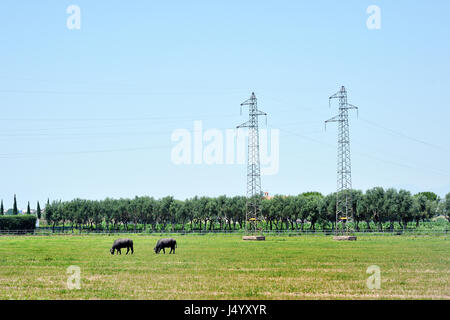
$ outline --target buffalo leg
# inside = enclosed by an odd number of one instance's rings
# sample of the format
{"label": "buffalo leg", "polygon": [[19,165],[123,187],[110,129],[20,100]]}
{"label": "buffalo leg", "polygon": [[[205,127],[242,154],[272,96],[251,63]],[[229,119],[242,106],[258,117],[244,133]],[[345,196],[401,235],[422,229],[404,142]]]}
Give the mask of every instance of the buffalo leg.
{"label": "buffalo leg", "polygon": [[163,251],[165,255],[165,248],[163,248]]}
{"label": "buffalo leg", "polygon": [[133,246],[131,248],[131,254],[133,254],[134,253]]}
{"label": "buffalo leg", "polygon": [[127,247],[127,251],[126,254],[128,255],[130,249],[131,248]]}

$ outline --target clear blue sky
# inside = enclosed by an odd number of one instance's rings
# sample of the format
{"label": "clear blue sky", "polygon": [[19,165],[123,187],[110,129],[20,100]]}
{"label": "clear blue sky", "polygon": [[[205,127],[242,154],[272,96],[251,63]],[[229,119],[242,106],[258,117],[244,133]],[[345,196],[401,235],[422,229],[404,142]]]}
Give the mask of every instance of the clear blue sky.
{"label": "clear blue sky", "polygon": [[[350,102],[360,108],[359,118],[352,112],[350,129],[354,188],[364,190],[376,186],[406,188],[414,192],[424,190],[437,192],[441,196],[450,191],[449,97],[450,77],[450,2],[446,0],[424,1],[383,1],[377,0],[313,1],[34,1],[4,0],[0,2],[0,164],[0,195],[7,208],[12,206],[13,194],[17,194],[20,209],[30,200],[33,208],[37,200],[58,199],[151,196],[159,197],[170,195],[182,199],[196,195],[245,195],[246,165],[174,165],[171,160],[171,132],[181,128],[192,130],[194,120],[202,120],[204,128],[233,128],[247,119],[239,114],[239,104],[255,91],[261,109],[269,114],[268,127],[280,130],[280,165],[278,174],[262,177],[263,189],[273,194],[294,194],[314,190],[329,194],[336,189],[336,161],[337,127],[332,124],[324,131],[324,121],[338,113],[336,104],[328,109],[328,97],[344,85],[348,88]],[[81,8],[81,30],[68,30],[66,9],[73,3]],[[381,8],[381,30],[368,30],[366,7],[374,4]]]}

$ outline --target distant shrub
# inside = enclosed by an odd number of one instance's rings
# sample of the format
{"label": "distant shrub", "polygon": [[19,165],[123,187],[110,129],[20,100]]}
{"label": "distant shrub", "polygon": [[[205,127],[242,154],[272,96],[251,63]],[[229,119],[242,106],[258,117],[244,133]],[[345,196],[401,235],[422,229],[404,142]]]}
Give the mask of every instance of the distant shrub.
{"label": "distant shrub", "polygon": [[35,229],[36,221],[36,216],[32,215],[14,215],[10,216],[0,216],[0,230],[33,230]]}

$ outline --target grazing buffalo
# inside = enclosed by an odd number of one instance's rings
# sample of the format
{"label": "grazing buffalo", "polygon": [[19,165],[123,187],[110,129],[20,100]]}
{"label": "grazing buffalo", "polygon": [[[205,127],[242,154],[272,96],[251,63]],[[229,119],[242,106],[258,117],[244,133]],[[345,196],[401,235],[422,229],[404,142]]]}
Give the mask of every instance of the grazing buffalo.
{"label": "grazing buffalo", "polygon": [[170,239],[159,239],[154,250],[157,255],[161,250],[162,249],[165,255],[165,248],[171,248],[169,254],[173,252],[175,255],[175,249],[177,246],[176,240],[172,238],[168,238]]}
{"label": "grazing buffalo", "polygon": [[110,251],[113,256],[116,249],[117,251],[118,252],[116,253],[121,254],[121,249],[123,248],[127,248],[127,250],[126,254],[128,254],[128,253],[131,248],[131,254],[135,253],[134,252],[133,247],[133,241],[130,239],[118,239],[116,240],[115,240],[111,249],[110,250]]}

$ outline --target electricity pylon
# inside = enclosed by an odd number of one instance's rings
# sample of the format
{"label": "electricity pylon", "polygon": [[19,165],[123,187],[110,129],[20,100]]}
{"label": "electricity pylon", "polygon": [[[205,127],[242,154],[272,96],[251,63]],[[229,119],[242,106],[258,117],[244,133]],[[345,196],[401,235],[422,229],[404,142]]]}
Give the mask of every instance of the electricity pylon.
{"label": "electricity pylon", "polygon": [[359,108],[347,102],[347,91],[343,85],[340,90],[340,91],[330,97],[328,102],[331,106],[331,99],[339,99],[339,114],[325,122],[325,127],[328,122],[338,122],[338,150],[337,173],[336,213],[336,217],[335,232],[338,233],[338,227],[339,223],[342,223],[342,231],[348,227],[347,223],[353,220],[352,196],[351,193],[352,189],[351,172],[350,143],[349,131],[348,110],[353,109],[357,109]]}
{"label": "electricity pylon", "polygon": [[237,128],[248,128],[248,151],[247,174],[247,193],[246,216],[246,228],[248,232],[255,233],[258,231],[258,222],[261,216],[261,205],[262,193],[261,186],[260,163],[259,141],[258,116],[267,116],[267,114],[259,110],[257,106],[257,99],[253,91],[250,98],[241,104],[241,113],[242,111],[242,106],[249,106],[249,120],[241,125],[237,126]]}

